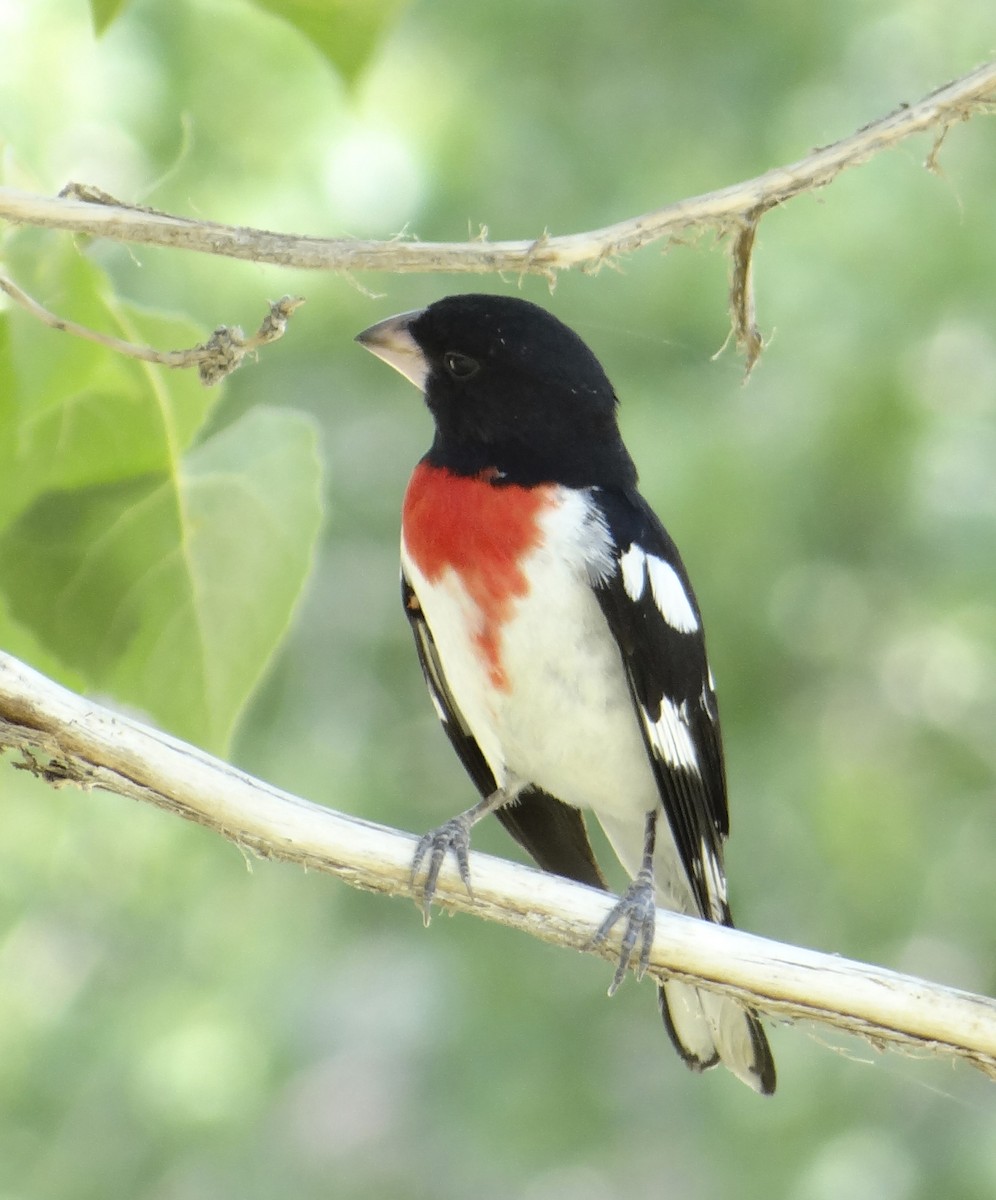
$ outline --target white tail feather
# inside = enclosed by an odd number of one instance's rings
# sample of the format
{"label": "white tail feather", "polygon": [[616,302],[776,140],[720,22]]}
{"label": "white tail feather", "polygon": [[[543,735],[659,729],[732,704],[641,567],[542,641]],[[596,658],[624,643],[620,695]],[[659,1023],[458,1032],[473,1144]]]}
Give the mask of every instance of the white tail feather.
{"label": "white tail feather", "polygon": [[734,1000],[675,980],[665,982],[661,990],[661,1011],[675,1046],[692,1069],[704,1070],[720,1062],[746,1084],[763,1095],[774,1091],[775,1081],[774,1066],[766,1040],[755,1016]]}

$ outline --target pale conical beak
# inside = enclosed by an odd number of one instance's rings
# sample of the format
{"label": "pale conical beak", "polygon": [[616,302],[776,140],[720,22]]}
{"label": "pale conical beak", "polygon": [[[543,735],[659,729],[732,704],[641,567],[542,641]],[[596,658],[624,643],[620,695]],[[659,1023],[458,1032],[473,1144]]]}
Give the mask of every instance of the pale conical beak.
{"label": "pale conical beak", "polygon": [[411,334],[410,325],[421,314],[421,309],[391,317],[375,324],[356,335],[356,341],[405,376],[419,389],[423,391],[428,372],[428,366],[424,354]]}

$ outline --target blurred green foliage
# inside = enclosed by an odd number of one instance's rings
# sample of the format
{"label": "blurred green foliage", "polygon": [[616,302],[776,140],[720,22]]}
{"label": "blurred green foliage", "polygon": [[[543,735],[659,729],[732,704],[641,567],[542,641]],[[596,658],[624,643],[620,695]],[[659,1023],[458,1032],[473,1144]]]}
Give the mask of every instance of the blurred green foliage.
{"label": "blurred green foliage", "polygon": [[[910,142],[764,218],[755,259],[760,324],[772,339],[746,389],[726,337],[727,258],[709,242],[645,252],[596,277],[564,276],[551,296],[541,280],[371,276],[351,281],[37,232],[7,232],[0,249],[13,277],[58,314],[162,348],[192,344],[221,322],[255,329],[265,300],[291,291],[308,297],[286,335],[218,391],[111,356],[6,310],[0,322],[0,629],[4,646],[73,684],[105,693],[205,745],[224,745],[240,712],[232,756],[249,770],[318,801],[420,832],[467,804],[470,789],[435,722],[398,607],[396,545],[401,492],[430,431],[416,394],[350,342],[366,323],[459,289],[515,290],[552,308],[592,344],[616,384],[644,488],[683,549],[707,619],[726,729],[733,823],[728,866],[741,926],[991,994],[996,993],[996,485],[996,155],[990,119],[951,130],[935,177],[921,169],[931,140]],[[617,1197],[986,1200],[996,1192],[993,1082],[797,1027],[773,1030],[780,1093],[764,1103],[722,1072],[696,1079],[679,1066],[660,1027],[649,985],[628,985],[610,1004],[604,966],[463,918],[423,931],[415,910],[282,865],[250,864],[212,834],[115,797],[50,790],[3,764],[0,780],[0,1197],[22,1200],[380,1197],[613,1200]],[[319,235],[524,236],[589,228],[786,163],[972,68],[996,45],[996,8],[969,0],[849,0],[804,10],[786,0],[720,3],[412,0],[407,6],[139,0],[90,7],[64,0],[0,1],[0,137],[4,183],[53,193],[71,178],[164,210]],[[324,524],[311,561],[319,517],[312,429],[320,430]],[[481,828],[478,848],[514,854],[499,828]]]}
{"label": "blurred green foliage", "polygon": [[352,85],[360,78],[379,43],[403,6],[406,0],[253,0],[263,9],[288,22],[325,55],[344,81]]}

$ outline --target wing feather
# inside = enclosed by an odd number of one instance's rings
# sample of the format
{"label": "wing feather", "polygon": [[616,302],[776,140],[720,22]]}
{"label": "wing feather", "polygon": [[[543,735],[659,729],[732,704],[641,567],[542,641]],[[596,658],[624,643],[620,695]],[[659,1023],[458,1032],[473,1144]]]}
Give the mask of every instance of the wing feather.
{"label": "wing feather", "polygon": [[721,923],[730,923],[723,866],[723,844],[729,829],[724,763],[717,705],[706,656],[698,606],[676,547],[652,510],[636,491],[616,492],[593,488],[614,546],[614,567],[591,582],[601,608],[619,648],[663,806],[685,871],[702,914]]}

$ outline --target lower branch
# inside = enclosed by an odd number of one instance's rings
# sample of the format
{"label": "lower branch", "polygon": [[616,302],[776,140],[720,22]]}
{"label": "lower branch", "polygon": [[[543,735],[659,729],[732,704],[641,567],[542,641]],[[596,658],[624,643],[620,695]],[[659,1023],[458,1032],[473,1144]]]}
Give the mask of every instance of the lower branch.
{"label": "lower branch", "polygon": [[[351,885],[392,895],[410,895],[409,878],[415,842],[411,836],[329,810],[269,786],[187,744],[114,713],[67,690],[8,655],[0,654],[0,748],[20,752],[12,766],[31,771],[54,786],[98,787],[153,804],[208,827],[261,856],[293,862],[334,874]],[[658,978],[677,976],[735,996],[778,1019],[809,1020],[864,1036],[877,1045],[887,1043],[968,1061],[996,1078],[996,1001],[854,961],[791,946],[660,910],[649,969]],[[473,900],[450,863],[441,872],[435,899],[447,909],[463,911],[528,932],[546,942],[598,954],[615,963],[618,953],[610,939],[594,947],[591,939],[614,902],[606,894],[530,868],[475,853],[472,860]]]}

